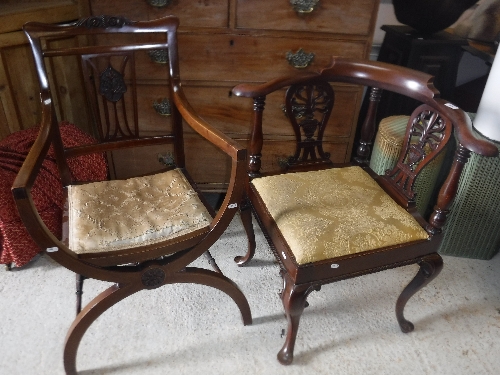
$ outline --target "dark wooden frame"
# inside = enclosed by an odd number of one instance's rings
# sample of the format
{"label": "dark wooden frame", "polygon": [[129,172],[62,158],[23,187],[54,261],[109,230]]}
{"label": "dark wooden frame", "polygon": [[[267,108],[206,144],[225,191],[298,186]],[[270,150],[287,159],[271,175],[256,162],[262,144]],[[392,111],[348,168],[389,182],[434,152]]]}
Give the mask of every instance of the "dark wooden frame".
{"label": "dark wooden frame", "polygon": [[[261,85],[242,84],[235,87],[232,92],[237,96],[253,98],[254,110],[249,145],[248,173],[251,178],[258,178],[265,175],[359,165],[400,205],[410,213],[429,234],[429,239],[301,265],[297,263],[285,239],[252,184],[247,187],[247,201],[241,205],[241,214],[249,239],[248,254],[234,258],[240,266],[249,263],[255,253],[255,243],[251,215],[251,207],[281,267],[284,285],[281,295],[288,322],[288,330],[285,342],[278,354],[278,360],[283,364],[292,364],[294,347],[300,318],[305,306],[307,297],[313,290],[319,290],[322,285],[349,278],[415,263],[419,264],[420,268],[416,276],[403,291],[396,302],[396,316],[402,332],[413,331],[414,325],[404,318],[403,311],[409,298],[439,274],[443,264],[440,256],[437,252],[441,239],[441,232],[452,201],[457,191],[460,174],[472,151],[485,156],[496,156],[498,151],[495,145],[474,135],[469,117],[455,105],[439,98],[439,94],[432,84],[433,76],[409,69],[384,63],[333,57],[332,65],[318,73],[305,73],[279,78]],[[319,152],[305,154],[297,159],[297,152],[282,170],[264,174],[260,172],[264,133],[263,115],[266,95],[289,86],[289,92],[327,83],[344,83],[366,86],[369,91],[369,109],[360,129],[361,138],[355,158],[350,164],[333,164]],[[404,95],[423,103],[411,116],[407,126],[406,141],[397,165],[383,176],[378,176],[368,166],[372,143],[377,129],[375,120],[382,89]],[[433,159],[444,147],[452,135],[453,130],[458,141],[458,146],[447,178],[441,187],[433,213],[427,222],[416,210],[413,187],[414,180],[423,167]],[[413,120],[424,113],[429,116],[429,123],[437,120],[441,124],[424,136],[413,125]],[[288,116],[293,126],[295,121],[290,100],[292,94],[285,97]],[[409,143],[413,133],[425,141],[421,144]],[[430,152],[425,150],[423,143],[432,146]],[[317,143],[321,146],[321,138],[318,134]],[[308,110],[315,110],[313,105]]]}
{"label": "dark wooden frame", "polygon": [[[76,355],[81,338],[94,320],[110,307],[125,298],[143,289],[153,289],[171,283],[197,283],[217,288],[231,297],[240,309],[244,325],[251,324],[252,318],[247,300],[236,284],[222,274],[215,265],[216,271],[187,267],[191,262],[207,252],[225,230],[237,211],[248,179],[246,172],[246,150],[199,117],[190,105],[182,89],[178,61],[177,37],[178,19],[172,16],[152,21],[134,22],[121,17],[101,16],[83,19],[69,25],[52,25],[37,23],[28,23],[23,27],[33,51],[41,92],[42,119],[40,132],[23,165],[13,185],[12,190],[20,215],[29,233],[40,247],[54,260],[77,274],[77,293],[81,294],[81,287],[85,277],[116,283],[95,298],[82,310],[77,306],[78,314],[67,335],[64,353],[64,366],[67,374],[76,374]],[[231,159],[232,167],[229,185],[224,201],[217,213],[205,203],[213,218],[207,231],[187,235],[157,244],[131,249],[119,256],[108,254],[104,256],[82,257],[73,252],[64,241],[52,234],[41,219],[33,202],[31,191],[50,146],[54,148],[63,188],[73,183],[66,159],[91,153],[99,153],[148,145],[173,144],[175,165],[189,178],[184,162],[183,123],[189,126],[205,139],[223,152]],[[172,130],[164,136],[141,137],[134,129],[125,136],[109,137],[99,133],[99,143],[73,148],[63,148],[52,94],[45,60],[55,56],[74,55],[83,58],[89,55],[125,53],[166,47],[169,56],[167,81],[172,103]],[[114,36],[121,34],[131,35],[131,41],[122,45],[85,45],[67,48],[50,49],[48,40],[71,37],[83,37],[92,38],[104,34]],[[132,37],[148,34],[163,40],[159,43],[150,41],[143,44],[137,44]]]}

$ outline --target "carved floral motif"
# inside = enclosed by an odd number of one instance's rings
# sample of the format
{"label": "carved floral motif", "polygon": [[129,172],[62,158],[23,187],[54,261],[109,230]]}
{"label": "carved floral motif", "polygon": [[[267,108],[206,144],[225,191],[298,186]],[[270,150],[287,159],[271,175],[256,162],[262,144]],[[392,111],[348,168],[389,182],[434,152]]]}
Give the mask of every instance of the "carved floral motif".
{"label": "carved floral motif", "polygon": [[112,102],[116,102],[120,100],[123,96],[123,95],[127,90],[123,77],[124,76],[110,65],[102,72],[101,71],[100,78],[99,93],[105,97],[108,100]]}

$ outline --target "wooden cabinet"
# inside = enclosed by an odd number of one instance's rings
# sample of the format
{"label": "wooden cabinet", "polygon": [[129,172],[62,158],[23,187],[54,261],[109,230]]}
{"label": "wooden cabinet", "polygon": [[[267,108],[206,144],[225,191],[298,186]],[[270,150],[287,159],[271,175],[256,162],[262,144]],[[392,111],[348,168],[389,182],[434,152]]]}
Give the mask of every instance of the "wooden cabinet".
{"label": "wooden cabinet", "polygon": [[[317,70],[328,65],[332,55],[365,58],[369,55],[379,0],[356,0],[348,2],[341,0],[309,0],[315,7],[308,13],[301,13],[292,6],[293,0],[165,0],[166,5],[162,7],[150,5],[162,0],[49,0],[43,1],[23,0],[3,0],[0,6],[0,139],[17,130],[34,126],[39,120],[38,87],[30,51],[21,28],[26,21],[57,22],[67,21],[88,15],[119,15],[134,20],[149,20],[172,14],[180,18],[179,43],[180,67],[184,88],[192,105],[206,120],[231,137],[245,145],[249,136],[253,105],[248,99],[232,97],[231,88],[241,82],[264,82],[281,75],[301,70]],[[339,111],[332,116],[332,125],[325,136],[325,141],[335,162],[347,161],[351,153],[357,114],[362,94],[359,88],[338,84],[336,100],[344,103]],[[169,98],[165,82],[158,79],[168,66],[141,55],[140,65],[142,98],[139,104],[142,131],[151,135],[166,118],[155,111],[153,104]],[[188,157],[193,152],[187,152],[187,163],[193,177],[203,190],[222,190],[229,179],[230,166],[224,155],[188,130],[185,139],[187,149],[205,153],[205,164],[196,163]],[[272,141],[273,147],[267,161],[273,166],[294,151],[292,133],[281,107],[284,98],[282,93],[275,93],[267,99],[264,135]],[[84,112],[83,107],[68,104],[78,93],[78,83],[62,81],[58,83],[57,107],[59,119],[73,122],[86,131],[90,114]],[[136,155],[114,155],[112,163],[117,177],[125,178],[147,165],[150,170],[159,169],[158,154],[165,154],[169,151],[155,148]],[[62,65],[61,70],[73,68]]]}
{"label": "wooden cabinet", "polygon": [[[331,0],[309,1],[315,7],[308,14],[295,9],[291,0],[166,0],[163,7],[150,5],[161,1],[145,0],[90,0],[92,15],[110,14],[123,16],[133,20],[149,20],[172,14],[180,18],[179,50],[181,75],[186,93],[192,105],[206,120],[231,137],[245,144],[249,136],[252,107],[251,100],[230,96],[233,85],[244,82],[262,82],[299,70],[317,70],[328,65],[333,54],[357,58],[368,58],[379,4],[379,0]],[[355,126],[362,93],[358,88],[339,84],[336,100],[344,103],[338,113],[334,114],[325,141],[335,162],[347,162],[351,153]],[[203,140],[189,132],[186,136],[187,162],[193,177],[203,190],[221,190],[229,177],[230,166],[221,153],[205,145]],[[284,100],[282,92],[268,97],[265,114],[265,136],[272,141],[272,149],[267,155],[269,160],[263,160],[264,170],[266,161],[271,167],[294,152],[292,133],[281,107]],[[158,70],[162,65],[145,60],[142,75],[145,85],[157,85]],[[144,166],[129,159],[115,157],[114,161],[117,171],[130,172],[134,165]],[[312,61],[296,63],[298,67],[291,66],[287,58],[301,52],[306,56],[313,56]],[[206,153],[205,164],[190,165],[189,156],[194,151]],[[146,110],[151,112],[147,119],[155,117],[152,103],[145,103]],[[150,101],[160,101],[160,97],[154,99],[149,88]]]}
{"label": "wooden cabinet", "polygon": [[[458,69],[463,52],[463,47],[468,45],[467,40],[456,36],[446,31],[440,31],[430,35],[423,34],[408,26],[400,25],[384,25],[380,28],[386,32],[377,61],[386,62],[425,72],[434,76],[434,85],[440,92],[441,97],[447,100],[454,101],[454,92]],[[398,94],[390,93],[384,93],[379,104],[377,118],[381,119],[392,115],[411,114],[417,102]]]}
{"label": "wooden cabinet", "polygon": [[[40,119],[39,89],[31,53],[26,37],[21,30],[24,23],[30,21],[50,22],[50,23],[74,20],[89,14],[89,8],[87,0],[47,0],[43,1],[25,0],[2,0],[0,4],[0,140],[13,132],[31,127],[37,124]],[[75,113],[75,109],[66,108],[65,117],[70,121],[83,115]]]}

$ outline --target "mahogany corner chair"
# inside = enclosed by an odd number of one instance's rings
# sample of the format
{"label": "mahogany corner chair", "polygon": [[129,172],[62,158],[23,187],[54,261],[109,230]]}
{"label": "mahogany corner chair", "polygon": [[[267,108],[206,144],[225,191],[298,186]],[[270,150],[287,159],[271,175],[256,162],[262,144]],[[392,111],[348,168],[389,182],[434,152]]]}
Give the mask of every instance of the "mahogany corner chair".
{"label": "mahogany corner chair", "polygon": [[[78,275],[78,297],[77,316],[67,334],[64,352],[64,366],[67,374],[76,374],[76,354],[82,337],[88,328],[102,313],[121,300],[139,291],[176,283],[196,283],[217,288],[234,300],[241,313],[244,325],[251,324],[252,318],[247,300],[236,284],[221,273],[208,251],[225,230],[237,211],[248,179],[246,172],[246,150],[212,127],[195,113],[185,97],[180,81],[177,42],[178,19],[172,16],[152,21],[133,22],[121,17],[97,16],[64,25],[29,23],[23,27],[30,42],[41,89],[40,96],[42,110],[40,131],[11,189],[20,215],[27,229],[38,245],[53,259]],[[231,161],[231,171],[227,194],[219,210],[215,212],[200,193],[186,169],[185,152],[183,141],[183,124],[221,150]],[[137,147],[150,147],[154,158],[158,149],[171,152],[172,162],[127,178],[75,184],[68,168],[68,159],[87,154],[103,154],[109,157],[110,169],[119,157],[125,157]],[[67,193],[62,239],[50,232],[38,214],[31,192],[49,149],[54,151],[59,170],[61,187]],[[57,114],[63,99],[62,82],[76,82],[66,77],[72,73],[83,80],[83,93],[71,93],[69,99],[78,99],[76,106],[88,105],[96,143],[64,149],[58,126]],[[92,300],[80,312],[81,284],[85,277],[116,283]],[[170,116],[159,116],[152,108],[139,105],[145,94],[152,92],[169,98]],[[145,66],[150,54],[168,56],[168,62],[152,67],[162,78],[153,82],[144,80]],[[216,271],[187,266],[204,254],[208,256]],[[147,151],[137,165],[147,165]]]}
{"label": "mahogany corner chair", "polygon": [[[462,169],[472,151],[485,156],[495,156],[498,151],[493,144],[474,135],[469,117],[458,107],[440,98],[432,83],[433,77],[424,73],[384,63],[333,57],[331,66],[318,73],[303,73],[293,76],[282,77],[261,85],[241,84],[233,88],[233,94],[254,99],[254,109],[249,146],[248,172],[251,179],[247,191],[248,202],[240,206],[249,238],[248,254],[234,258],[240,266],[249,263],[256,252],[250,206],[280,265],[284,286],[281,296],[288,323],[285,342],[277,357],[282,364],[291,364],[300,318],[307,303],[308,295],[328,283],[416,263],[420,266],[418,273],[402,292],[396,303],[396,317],[402,332],[414,330],[413,324],[404,317],[403,311],[408,299],[438,275],[442,268],[442,258],[437,252],[442,236],[442,229],[457,188]],[[346,84],[367,86],[370,95],[369,108],[361,124],[359,145],[351,164],[333,164],[323,148],[323,138],[331,115],[335,113],[335,90]],[[384,89],[416,99],[417,105],[408,122],[405,139],[397,164],[384,175],[378,176],[369,167],[370,146],[376,132],[376,106]],[[285,111],[296,139],[296,147],[278,170],[272,170],[265,160],[267,126],[274,125],[265,121],[265,100],[268,95],[286,87]],[[416,210],[413,186],[416,176],[443,149],[454,133],[458,141],[455,156],[446,179],[441,188],[433,212],[427,222]]]}

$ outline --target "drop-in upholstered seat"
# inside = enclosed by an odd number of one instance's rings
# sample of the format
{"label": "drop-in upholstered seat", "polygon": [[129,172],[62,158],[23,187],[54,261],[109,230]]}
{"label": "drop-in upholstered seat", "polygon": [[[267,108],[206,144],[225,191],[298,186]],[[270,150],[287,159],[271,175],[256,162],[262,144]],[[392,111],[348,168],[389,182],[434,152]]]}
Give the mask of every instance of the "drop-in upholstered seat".
{"label": "drop-in upholstered seat", "polygon": [[[69,247],[83,259],[89,258],[104,257],[109,264],[109,256],[124,257],[134,248],[164,242],[181,242],[208,232],[212,217],[180,169],[175,169],[163,173],[121,180],[102,181],[80,185],[72,185],[68,187],[68,237]],[[164,199],[169,199],[166,204],[158,205]]]}
{"label": "drop-in upholstered seat", "polygon": [[[389,64],[344,58],[334,58],[331,66],[318,73],[304,73],[279,78],[261,85],[238,84],[232,91],[237,96],[250,97],[254,101],[249,149],[248,173],[251,178],[247,191],[247,200],[241,206],[250,244],[248,253],[235,259],[241,266],[251,261],[255,247],[250,211],[247,207],[251,207],[281,267],[284,285],[281,296],[288,323],[288,330],[284,345],[277,355],[282,364],[291,364],[300,319],[309,294],[323,285],[344,279],[415,263],[420,265],[419,272],[403,291],[396,302],[396,316],[401,329],[405,332],[413,330],[413,324],[404,318],[403,311],[409,298],[440,273],[443,261],[437,252],[441,238],[441,229],[456,191],[461,171],[471,151],[490,156],[496,155],[498,151],[493,144],[477,138],[473,133],[468,116],[453,104],[439,98],[430,75]],[[380,177],[369,167],[370,148],[377,129],[375,122],[377,105],[384,89],[408,96],[423,103],[406,117],[403,143],[395,166]],[[459,143],[453,163],[441,188],[432,216],[426,221],[416,208],[415,181],[424,167],[438,158],[451,136],[453,130],[457,136]],[[296,139],[295,149],[289,150],[289,157],[282,157],[281,170],[274,170],[266,163],[270,158],[262,152],[273,147],[266,144],[267,125],[264,110],[267,95],[286,88],[284,107],[291,126],[290,134]],[[343,118],[334,117],[343,111],[336,109],[344,103],[342,94],[350,89],[349,85],[369,86],[369,109],[357,133],[345,136],[353,137],[359,133],[358,147],[351,163],[334,164],[329,156],[344,152],[345,144],[334,145],[345,132],[342,128]]]}
{"label": "drop-in upholstered seat", "polygon": [[253,179],[252,185],[269,212],[290,248],[297,264],[301,265],[354,254],[385,247],[417,241],[427,240],[429,236],[416,219],[399,205],[359,166],[335,168],[316,171],[289,173]]}

